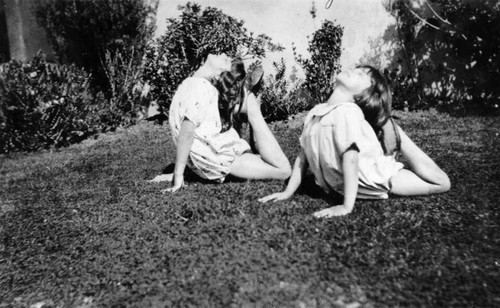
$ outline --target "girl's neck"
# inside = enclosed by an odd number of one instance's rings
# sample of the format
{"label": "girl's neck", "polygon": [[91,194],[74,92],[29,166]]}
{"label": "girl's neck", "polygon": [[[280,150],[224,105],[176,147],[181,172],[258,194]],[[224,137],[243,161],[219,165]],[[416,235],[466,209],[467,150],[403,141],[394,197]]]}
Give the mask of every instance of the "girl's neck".
{"label": "girl's neck", "polygon": [[326,103],[330,105],[334,105],[345,102],[354,102],[354,98],[352,93],[340,85],[337,85],[334,90],[330,97],[328,99]]}

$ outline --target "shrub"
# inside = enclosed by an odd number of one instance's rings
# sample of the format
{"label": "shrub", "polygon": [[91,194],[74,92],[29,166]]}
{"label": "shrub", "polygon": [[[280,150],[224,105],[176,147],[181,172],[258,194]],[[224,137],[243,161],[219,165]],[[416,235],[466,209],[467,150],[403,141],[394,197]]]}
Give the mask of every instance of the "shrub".
{"label": "shrub", "polygon": [[297,55],[294,48],[294,52],[297,62],[301,65],[304,70],[306,77],[304,85],[305,89],[311,94],[313,99],[317,102],[324,102],[331,94],[333,90],[333,83],[334,77],[340,70],[341,45],[343,33],[343,28],[326,19],[320,29],[315,32],[312,39],[309,43],[308,51],[312,54],[310,59],[304,59],[301,55]]}
{"label": "shrub", "polygon": [[499,111],[500,89],[497,84],[500,77],[500,59],[498,49],[500,42],[500,7],[496,0],[472,1],[442,0],[432,0],[416,2],[408,0],[394,0],[387,3],[386,7],[396,20],[394,27],[397,35],[383,35],[391,44],[393,40],[398,48],[388,69],[395,79],[395,99],[401,101],[407,101],[410,109],[419,109],[435,107],[467,114],[471,112],[490,113]]}
{"label": "shrub", "polygon": [[277,74],[269,76],[263,86],[261,99],[262,105],[262,111],[264,116],[267,121],[287,120],[291,116],[305,110],[309,107],[308,101],[304,97],[300,95],[300,87],[298,83],[289,83],[285,75],[286,71],[286,65],[282,57],[281,62],[272,62]]}
{"label": "shrub", "polygon": [[281,46],[273,43],[269,37],[263,34],[254,36],[243,27],[243,21],[239,21],[217,9],[209,7],[203,10],[196,4],[188,3],[184,6],[179,6],[181,17],[168,19],[166,33],[157,40],[156,44],[151,46],[145,53],[146,62],[144,79],[151,87],[152,99],[157,100],[162,109],[168,109],[172,96],[180,82],[196,70],[205,59],[209,53],[225,53],[232,57],[245,57],[249,56],[260,57],[265,56],[266,50],[272,51],[283,50]]}
{"label": "shrub", "polygon": [[47,63],[44,55],[38,53],[30,62],[24,63],[14,60],[4,64],[0,73],[0,152],[4,153],[14,151],[33,151],[43,148],[67,146],[72,143],[78,142],[95,133],[101,129],[95,108],[94,100],[89,90],[89,74],[73,65],[55,65]]}
{"label": "shrub", "polygon": [[134,48],[137,62],[141,59],[144,49],[153,36],[155,28],[155,17],[158,0],[73,0],[69,1],[53,0],[37,0],[34,12],[38,22],[46,31],[53,50],[61,63],[74,63],[92,73],[95,80],[94,84],[107,91],[112,81],[108,80],[104,60],[106,51],[114,52],[119,51],[129,55]]}
{"label": "shrub", "polygon": [[109,81],[109,98],[106,105],[100,112],[100,117],[102,125],[107,129],[113,129],[119,126],[126,126],[135,124],[141,114],[143,107],[146,103],[142,94],[143,85],[141,81],[144,67],[141,61],[139,64],[136,60],[135,49],[127,51],[116,51],[113,53],[110,51],[106,51],[103,63],[103,67],[107,78]]}

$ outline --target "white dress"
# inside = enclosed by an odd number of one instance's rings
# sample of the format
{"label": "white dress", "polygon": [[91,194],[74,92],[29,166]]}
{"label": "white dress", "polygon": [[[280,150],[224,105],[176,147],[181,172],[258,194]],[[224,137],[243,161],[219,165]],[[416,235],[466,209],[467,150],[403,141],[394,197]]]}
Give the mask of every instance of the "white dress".
{"label": "white dress", "polygon": [[195,134],[189,157],[188,166],[197,174],[201,177],[207,179],[222,182],[229,173],[231,165],[236,158],[246,152],[251,151],[249,144],[243,139],[242,140],[238,134],[233,128],[221,133],[222,126],[218,106],[218,91],[209,81],[203,78],[190,77],[184,80],[178,88],[171,102],[169,113],[169,122],[174,143],[177,145],[181,124],[184,119],[188,119],[195,124]]}
{"label": "white dress", "polygon": [[344,184],[342,166],[342,156],[353,144],[359,149],[358,166],[359,184],[357,198],[372,199],[383,199],[388,198],[390,178],[403,168],[403,164],[396,162],[395,155],[385,155],[373,129],[365,119],[361,109],[354,103],[347,102],[333,105],[325,104],[319,104],[310,111],[306,117],[302,134],[300,138],[300,143],[308,162],[310,170],[314,174],[317,184],[326,192],[336,191],[343,194]]}

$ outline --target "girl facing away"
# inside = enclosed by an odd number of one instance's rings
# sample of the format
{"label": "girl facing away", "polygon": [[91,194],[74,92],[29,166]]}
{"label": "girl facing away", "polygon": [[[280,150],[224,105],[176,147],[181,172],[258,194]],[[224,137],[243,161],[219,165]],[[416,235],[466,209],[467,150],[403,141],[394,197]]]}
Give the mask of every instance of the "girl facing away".
{"label": "girl facing away", "polygon": [[[387,199],[389,193],[402,196],[426,195],[444,192],[450,190],[450,181],[445,172],[409,138],[403,130],[391,120],[391,96],[387,82],[379,71],[369,66],[361,66],[352,70],[341,72],[336,79],[336,87],[326,103],[315,106],[306,116],[303,131],[300,138],[301,151],[295,162],[291,177],[285,190],[259,199],[260,202],[277,201],[291,198],[300,185],[307,170],[311,171],[317,184],[326,192],[336,191],[344,195],[343,204],[334,206],[315,212],[314,217],[328,217],[346,215],[352,211],[356,199]],[[404,169],[402,164],[395,160],[395,154],[399,150],[408,163],[410,169]]]}
{"label": "girl facing away", "polygon": [[[260,109],[260,101],[250,90],[261,77],[263,72],[246,76],[243,63],[239,61],[234,61],[225,54],[209,54],[204,63],[193,75],[182,82],[174,95],[169,112],[169,121],[171,132],[176,148],[176,158],[173,174],[162,175],[157,181],[164,180],[173,181],[173,185],[162,192],[175,192],[183,186],[185,169],[187,164],[192,171],[202,178],[222,183],[227,175],[245,179],[287,179],[291,173],[291,167],[289,162],[264,119]],[[251,128],[254,145],[257,153],[253,153],[250,146],[239,134],[242,116],[247,118]]]}

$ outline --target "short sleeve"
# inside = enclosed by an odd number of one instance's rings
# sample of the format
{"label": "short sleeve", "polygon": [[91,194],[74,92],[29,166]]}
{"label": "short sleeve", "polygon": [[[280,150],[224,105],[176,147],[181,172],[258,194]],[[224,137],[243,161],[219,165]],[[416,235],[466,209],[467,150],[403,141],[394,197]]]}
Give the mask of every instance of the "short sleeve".
{"label": "short sleeve", "polygon": [[314,115],[314,112],[318,106],[316,106],[316,107],[309,111],[305,118],[304,117],[303,125],[303,129],[301,134],[299,138],[299,144],[303,149],[305,146],[304,144],[305,136],[308,132],[308,129],[312,119],[313,119]]}
{"label": "short sleeve", "polygon": [[193,78],[183,85],[180,95],[181,95],[180,109],[179,113],[181,121],[187,119],[194,123],[198,128],[203,120],[204,114],[208,108],[207,108],[211,98],[210,92],[211,88],[201,79],[197,79]]}
{"label": "short sleeve", "polygon": [[310,119],[309,115],[305,118],[303,127],[302,132],[299,138],[299,144],[303,149],[304,147],[304,140],[306,132],[307,124],[309,122],[308,119]]}
{"label": "short sleeve", "polygon": [[339,106],[335,112],[335,115],[333,121],[333,138],[339,154],[342,155],[348,150],[354,146],[354,148],[359,150],[359,143],[362,139],[362,124],[364,117],[362,112],[359,107],[353,104],[353,106]]}
{"label": "short sleeve", "polygon": [[301,148],[304,148],[305,146],[305,140],[304,142],[305,134],[305,126],[299,138],[299,144]]}

